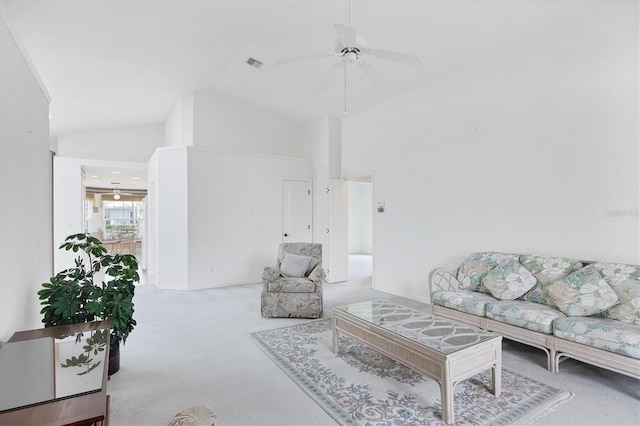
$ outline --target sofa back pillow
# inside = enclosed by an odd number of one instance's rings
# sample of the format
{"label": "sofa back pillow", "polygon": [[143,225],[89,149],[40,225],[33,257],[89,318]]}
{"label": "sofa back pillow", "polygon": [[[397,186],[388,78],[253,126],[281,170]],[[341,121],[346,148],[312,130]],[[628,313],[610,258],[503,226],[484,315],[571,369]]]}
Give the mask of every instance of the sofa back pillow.
{"label": "sofa back pillow", "polygon": [[547,289],[548,285],[556,281],[560,280],[581,269],[583,265],[581,261],[572,259],[568,259],[549,256],[529,255],[521,255],[520,260],[521,264],[535,276],[537,283],[531,290],[524,295],[523,300],[541,304],[545,304],[553,307],[555,304],[549,295]]}
{"label": "sofa back pillow", "polygon": [[606,310],[618,302],[618,296],[595,268],[590,265],[575,272],[562,280],[554,282],[547,287],[550,296],[557,308],[568,316],[588,316],[600,313]]}
{"label": "sofa back pillow", "polygon": [[515,259],[509,259],[496,267],[487,274],[482,282],[483,287],[486,287],[495,298],[502,300],[513,300],[519,298],[536,285],[537,281],[535,277]]}
{"label": "sofa back pillow", "polygon": [[616,293],[620,302],[601,313],[603,317],[621,321],[632,324],[640,325],[640,265],[619,264],[599,262],[592,265],[603,277]]}
{"label": "sofa back pillow", "polygon": [[462,289],[473,291],[481,291],[489,294],[489,290],[482,286],[482,281],[489,272],[497,266],[507,260],[513,259],[518,260],[519,255],[491,252],[479,252],[471,255],[466,259],[462,263],[458,270],[457,278]]}

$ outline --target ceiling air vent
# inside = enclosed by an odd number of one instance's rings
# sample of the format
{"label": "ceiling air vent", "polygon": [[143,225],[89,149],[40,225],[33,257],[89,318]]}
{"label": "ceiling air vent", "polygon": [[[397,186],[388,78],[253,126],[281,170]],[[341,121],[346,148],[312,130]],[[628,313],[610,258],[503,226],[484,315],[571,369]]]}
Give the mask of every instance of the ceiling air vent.
{"label": "ceiling air vent", "polygon": [[247,61],[246,62],[251,66],[255,68],[259,68],[263,65],[262,62],[261,62],[256,59],[249,57]]}

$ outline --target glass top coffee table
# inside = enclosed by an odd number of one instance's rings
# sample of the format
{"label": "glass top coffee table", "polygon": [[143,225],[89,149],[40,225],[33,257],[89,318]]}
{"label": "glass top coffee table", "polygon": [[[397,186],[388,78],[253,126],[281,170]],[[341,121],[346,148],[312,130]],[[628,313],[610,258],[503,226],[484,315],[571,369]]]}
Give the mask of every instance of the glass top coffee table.
{"label": "glass top coffee table", "polygon": [[333,351],[339,353],[339,333],[347,334],[371,346],[397,361],[402,363],[439,382],[441,390],[442,410],[442,420],[449,424],[454,422],[453,393],[457,383],[485,370],[491,369],[492,375],[493,395],[501,395],[501,350],[502,336],[488,332],[476,327],[459,323],[387,301],[366,301],[333,308]]}

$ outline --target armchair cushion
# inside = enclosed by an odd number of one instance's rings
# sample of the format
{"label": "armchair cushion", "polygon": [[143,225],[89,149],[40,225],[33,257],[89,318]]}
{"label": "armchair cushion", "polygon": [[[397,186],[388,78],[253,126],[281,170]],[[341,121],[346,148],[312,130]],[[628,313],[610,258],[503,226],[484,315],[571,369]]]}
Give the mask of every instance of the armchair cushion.
{"label": "armchair cushion", "polygon": [[300,278],[282,277],[267,284],[267,291],[277,293],[311,293],[315,291],[316,286],[314,282],[305,278]]}
{"label": "armchair cushion", "polygon": [[282,262],[280,266],[280,272],[282,276],[287,277],[299,278],[304,277],[307,271],[308,266],[312,259],[311,256],[298,255],[293,253],[285,252]]}

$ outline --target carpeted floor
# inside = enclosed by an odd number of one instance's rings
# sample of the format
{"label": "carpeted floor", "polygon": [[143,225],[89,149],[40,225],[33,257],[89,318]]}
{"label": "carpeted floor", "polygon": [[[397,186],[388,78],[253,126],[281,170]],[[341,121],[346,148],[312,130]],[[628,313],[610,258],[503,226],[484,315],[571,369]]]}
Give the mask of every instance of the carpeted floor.
{"label": "carpeted floor", "polygon": [[[108,392],[111,396],[110,425],[164,425],[176,413],[189,406],[206,405],[216,411],[222,425],[331,425],[336,423],[327,413],[274,364],[250,338],[249,333],[303,323],[309,320],[261,318],[259,310],[260,284],[189,292],[159,290],[151,285],[138,286],[135,297],[137,326],[121,351],[121,370],[108,382]],[[546,357],[542,351],[505,340],[503,344],[503,368],[516,372],[540,382],[573,393],[573,398],[532,423],[541,425],[640,425],[640,381],[571,360],[561,363],[560,374],[551,374],[545,369]],[[353,277],[347,283],[327,284],[324,291],[325,311],[329,315],[333,307],[356,301],[379,299],[389,300],[426,311],[428,306],[371,289],[370,279],[364,275]]]}
{"label": "carpeted floor", "polygon": [[[252,333],[251,337],[280,368],[341,425],[381,426],[388,425],[416,425],[443,426],[440,388],[435,381],[391,359],[365,344],[345,335],[340,336],[340,356],[333,354],[333,332],[331,319],[322,319],[301,324]],[[533,419],[570,398],[571,394],[502,368],[502,391],[500,396],[493,396],[491,372],[487,370],[459,383],[455,388],[454,423],[460,425],[507,425]]]}

